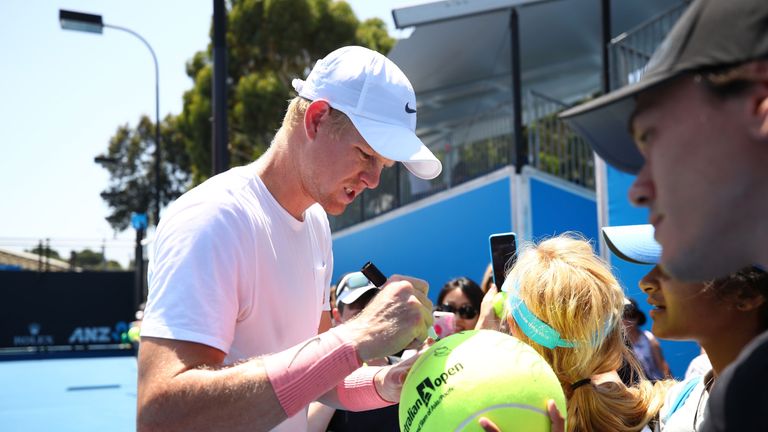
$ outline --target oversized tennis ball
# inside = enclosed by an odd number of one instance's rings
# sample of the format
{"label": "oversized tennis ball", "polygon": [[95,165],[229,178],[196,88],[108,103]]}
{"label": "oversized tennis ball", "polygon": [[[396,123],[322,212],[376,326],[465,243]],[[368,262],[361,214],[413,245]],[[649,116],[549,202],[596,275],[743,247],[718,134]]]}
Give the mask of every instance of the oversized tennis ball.
{"label": "oversized tennis ball", "polygon": [[566,402],[560,383],[548,363],[528,345],[511,336],[492,330],[474,330],[457,333],[437,342],[415,362],[404,383],[399,406],[399,417],[401,432],[483,431],[478,423],[479,417],[487,417],[504,431],[524,431],[529,432],[550,431],[551,423],[547,411],[547,400],[554,399],[561,414],[566,416]]}

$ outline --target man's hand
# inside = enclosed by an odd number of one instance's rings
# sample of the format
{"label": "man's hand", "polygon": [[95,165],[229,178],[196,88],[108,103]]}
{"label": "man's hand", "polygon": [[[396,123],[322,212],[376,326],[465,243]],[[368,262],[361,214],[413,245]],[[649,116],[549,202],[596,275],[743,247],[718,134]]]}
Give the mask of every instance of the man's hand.
{"label": "man's hand", "polygon": [[494,303],[495,297],[498,292],[498,290],[495,284],[491,283],[488,290],[484,296],[481,305],[479,317],[475,329],[481,329],[500,330],[500,320],[496,315],[494,308]]}
{"label": "man's hand", "polygon": [[[565,432],[565,420],[559,412],[554,400],[549,400],[547,404],[547,408],[552,427],[550,432]],[[478,422],[485,432],[503,432],[491,421],[485,417],[481,417]]]}
{"label": "man's hand", "polygon": [[432,325],[432,302],[427,298],[428,284],[424,280],[402,276],[392,276],[381,290],[357,317],[340,326],[349,331],[352,338],[357,344],[357,351],[363,361],[390,355],[412,345],[420,346],[427,337],[427,328]]}
{"label": "man's hand", "polygon": [[383,368],[378,372],[374,378],[374,382],[377,391],[382,398],[391,402],[399,402],[403,384],[411,368],[416,361],[430,346],[434,344],[434,340],[429,337],[418,353],[407,359],[398,363]]}

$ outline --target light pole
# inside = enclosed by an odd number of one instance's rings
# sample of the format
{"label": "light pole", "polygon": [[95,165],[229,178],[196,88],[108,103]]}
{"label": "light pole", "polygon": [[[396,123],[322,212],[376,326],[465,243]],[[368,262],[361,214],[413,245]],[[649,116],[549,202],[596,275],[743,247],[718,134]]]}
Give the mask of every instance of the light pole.
{"label": "light pole", "polygon": [[139,34],[129,29],[114,25],[104,23],[101,15],[97,15],[65,10],[60,10],[59,16],[61,28],[67,30],[80,31],[85,32],[102,34],[105,27],[123,31],[128,33],[138,38],[149,50],[154,61],[155,73],[155,114],[156,118],[155,131],[155,151],[154,160],[155,168],[154,191],[154,224],[157,225],[160,216],[161,196],[160,180],[161,162],[160,124],[159,107],[159,68],[156,56],[152,48],[146,40]]}

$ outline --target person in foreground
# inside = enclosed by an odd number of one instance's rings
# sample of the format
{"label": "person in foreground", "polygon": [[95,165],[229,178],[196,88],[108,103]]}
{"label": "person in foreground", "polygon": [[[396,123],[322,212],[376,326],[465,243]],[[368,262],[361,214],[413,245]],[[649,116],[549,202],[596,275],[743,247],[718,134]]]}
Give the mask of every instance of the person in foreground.
{"label": "person in foreground", "polygon": [[524,248],[519,254],[517,262],[508,274],[502,288],[507,297],[503,315],[511,334],[534,348],[549,363],[561,382],[567,401],[567,430],[571,432],[582,431],[635,431],[648,430],[647,426],[662,406],[664,392],[669,385],[665,380],[654,384],[640,376],[634,385],[626,386],[616,372],[624,359],[629,359],[637,374],[641,370],[626,344],[622,322],[624,303],[623,290],[605,263],[595,256],[588,242],[565,234]]}
{"label": "person in foreground", "polygon": [[[655,237],[663,247],[660,263],[665,272],[682,281],[702,281],[724,276],[753,265],[768,269],[768,131],[768,4],[765,0],[694,0],[652,57],[642,78],[636,83],[562,113],[563,117],[590,142],[597,153],[608,163],[637,177],[630,191],[630,201],[650,209],[649,222],[655,226]],[[700,428],[705,431],[765,430],[764,413],[768,398],[768,332],[764,332],[744,348],[738,359],[721,373],[709,399],[709,417]]]}
{"label": "person in foreground", "polygon": [[740,351],[753,339],[768,328],[768,273],[752,267],[743,269],[729,276],[705,282],[686,283],[669,276],[658,264],[662,249],[653,239],[653,226],[647,225],[604,227],[603,234],[609,247],[619,258],[635,263],[656,265],[640,280],[640,287],[648,296],[648,302],[651,306],[652,330],[660,339],[696,340],[707,353],[711,362],[711,369],[703,376],[694,376],[675,385],[666,395],[664,407],[660,411],[656,431],[697,431],[708,416],[706,405],[711,389],[717,385],[719,375],[725,367],[736,359]]}
{"label": "person in foreground", "polygon": [[188,192],[171,205],[158,226],[149,271],[149,297],[142,328],[138,383],[138,430],[261,430],[300,431],[307,429],[306,406],[315,399],[347,410],[369,410],[398,402],[402,380],[412,361],[379,368],[359,368],[365,361],[386,356],[422,342],[432,321],[426,281],[394,275],[370,304],[356,318],[330,330],[328,290],[332,273],[331,236],[326,212],[339,215],[363,190],[377,187],[382,170],[400,160],[417,176],[429,179],[439,175],[442,165],[415,135],[416,107],[414,91],[404,74],[385,56],[361,47],[344,47],[319,60],[305,81],[293,80],[298,96],[291,101],[282,124],[269,149],[256,161],[214,177]]}

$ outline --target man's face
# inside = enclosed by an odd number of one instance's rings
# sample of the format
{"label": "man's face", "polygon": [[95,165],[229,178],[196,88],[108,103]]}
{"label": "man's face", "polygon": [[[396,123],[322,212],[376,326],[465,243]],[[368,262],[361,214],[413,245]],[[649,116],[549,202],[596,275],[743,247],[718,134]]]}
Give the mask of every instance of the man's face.
{"label": "man's face", "polygon": [[382,169],[394,165],[394,161],[386,159],[373,150],[352,124],[339,131],[327,115],[318,121],[316,135],[308,144],[302,176],[304,188],[314,201],[320,203],[327,213],[338,216],[364,189],[372,189],[378,186]]}
{"label": "man's face", "polygon": [[747,97],[716,98],[693,76],[688,75],[640,95],[631,127],[636,142],[646,161],[630,190],[630,201],[650,209],[650,222],[656,229],[656,238],[663,247],[662,264],[671,274],[682,280],[704,280],[721,276],[753,263],[756,259],[755,252],[764,246],[757,244],[755,231],[767,216],[761,210],[766,199],[760,187],[767,165],[759,159],[755,141],[750,134],[750,120]]}

